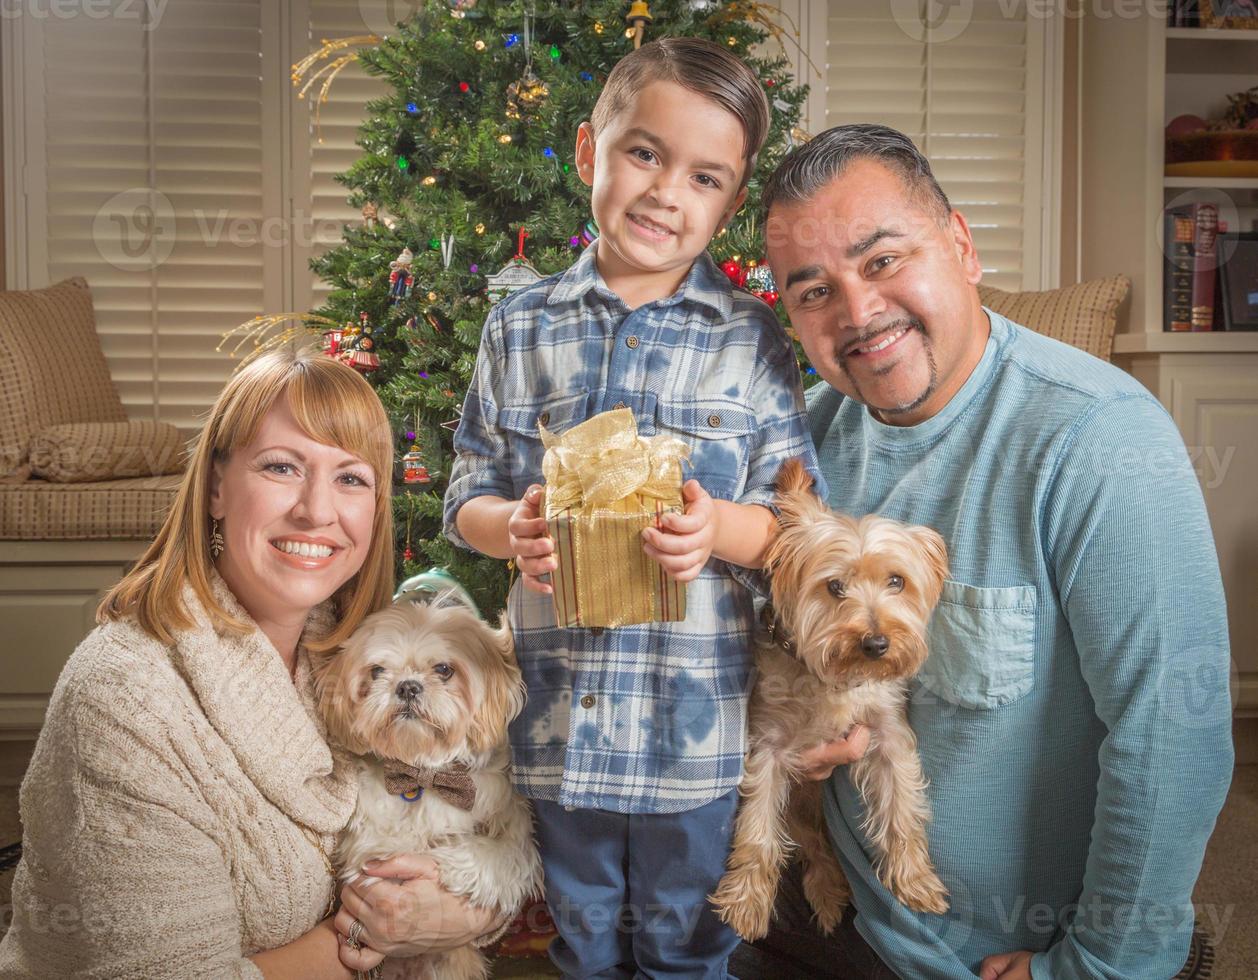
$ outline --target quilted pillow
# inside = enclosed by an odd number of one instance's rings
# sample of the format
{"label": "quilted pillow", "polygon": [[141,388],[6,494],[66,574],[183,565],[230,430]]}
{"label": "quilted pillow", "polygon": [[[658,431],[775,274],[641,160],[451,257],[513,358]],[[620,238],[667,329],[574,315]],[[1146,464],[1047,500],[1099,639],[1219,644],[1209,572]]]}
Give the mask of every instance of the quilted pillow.
{"label": "quilted pillow", "polygon": [[124,408],[112,381],[96,332],[91,295],[84,278],[72,278],[40,290],[0,292],[0,423],[0,481],[23,480],[29,473],[27,459],[31,437],[48,427],[65,423],[89,421],[120,422],[127,420]]}
{"label": "quilted pillow", "polygon": [[1045,291],[1012,293],[980,284],[978,288],[983,305],[1013,321],[1038,332],[1072,345],[1106,361],[1111,357],[1113,336],[1116,329],[1118,309],[1130,290],[1130,279],[1120,275]]}
{"label": "quilted pillow", "polygon": [[149,421],[128,421],[109,423],[74,423],[50,427],[37,434],[30,443],[29,460],[33,476],[55,483],[75,483],[161,475],[181,471],[181,435],[174,425]]}

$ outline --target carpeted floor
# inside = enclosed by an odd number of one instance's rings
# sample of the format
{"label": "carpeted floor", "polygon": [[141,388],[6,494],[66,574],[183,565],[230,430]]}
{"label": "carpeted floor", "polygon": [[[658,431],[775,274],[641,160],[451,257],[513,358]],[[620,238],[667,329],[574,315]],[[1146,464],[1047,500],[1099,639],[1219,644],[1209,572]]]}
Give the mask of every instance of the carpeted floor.
{"label": "carpeted floor", "polygon": [[[1258,933],[1252,926],[1258,915],[1258,783],[1258,765],[1238,766],[1229,796],[1207,850],[1202,872],[1194,894],[1199,928],[1211,935],[1216,948],[1214,979],[1219,980],[1250,980],[1258,976]],[[9,846],[21,840],[16,788],[0,787],[0,935],[7,927],[11,918],[10,889],[17,849]],[[494,977],[530,980],[557,976],[545,960],[521,960],[497,964]]]}

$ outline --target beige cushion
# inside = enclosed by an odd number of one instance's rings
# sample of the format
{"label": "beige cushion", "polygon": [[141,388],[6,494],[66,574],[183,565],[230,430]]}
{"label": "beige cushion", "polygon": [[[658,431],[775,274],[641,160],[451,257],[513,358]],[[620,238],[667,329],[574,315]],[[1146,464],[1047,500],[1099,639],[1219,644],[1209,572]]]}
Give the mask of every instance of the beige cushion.
{"label": "beige cushion", "polygon": [[178,474],[92,483],[60,484],[31,480],[18,484],[0,485],[0,539],[19,540],[143,540],[155,537],[183,479]]}
{"label": "beige cushion", "polygon": [[1038,332],[1072,345],[1106,361],[1110,359],[1118,309],[1130,290],[1130,281],[1124,276],[1115,276],[1045,291],[1012,293],[979,284],[978,290],[983,305],[1013,321]]}
{"label": "beige cushion", "polygon": [[30,439],[38,432],[56,424],[87,421],[125,421],[126,414],[110,376],[97,336],[90,291],[84,278],[72,278],[41,290],[0,292],[0,428],[0,478],[19,478],[25,475]]}
{"label": "beige cushion", "polygon": [[77,483],[166,474],[180,472],[181,437],[178,429],[171,424],[140,420],[122,422],[83,422],[50,427],[37,434],[31,441],[29,456],[32,476],[55,483]]}

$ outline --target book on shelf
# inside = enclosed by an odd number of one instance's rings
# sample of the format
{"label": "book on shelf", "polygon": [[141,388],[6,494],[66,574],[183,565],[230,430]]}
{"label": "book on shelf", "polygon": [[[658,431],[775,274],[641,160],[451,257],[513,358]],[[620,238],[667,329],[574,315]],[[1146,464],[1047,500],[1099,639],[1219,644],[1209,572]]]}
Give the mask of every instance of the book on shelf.
{"label": "book on shelf", "polygon": [[1190,204],[1194,222],[1192,293],[1191,308],[1191,329],[1195,332],[1207,332],[1212,330],[1215,317],[1216,282],[1218,277],[1218,234],[1219,226],[1218,207],[1211,203]]}
{"label": "book on shelf", "polygon": [[1163,307],[1164,330],[1174,332],[1186,332],[1192,330],[1192,313],[1194,217],[1189,206],[1166,209],[1164,216],[1164,297]]}

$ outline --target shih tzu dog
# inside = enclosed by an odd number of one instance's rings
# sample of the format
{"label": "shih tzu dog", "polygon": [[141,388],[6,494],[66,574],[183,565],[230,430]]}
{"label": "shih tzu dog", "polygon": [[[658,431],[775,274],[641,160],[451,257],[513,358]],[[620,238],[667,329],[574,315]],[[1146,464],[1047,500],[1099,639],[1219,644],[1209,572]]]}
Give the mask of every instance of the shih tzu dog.
{"label": "shih tzu dog", "polygon": [[[524,691],[508,628],[492,629],[467,607],[441,598],[431,605],[405,601],[369,616],[346,644],[316,667],[316,692],[331,737],[360,758],[358,805],[338,844],[335,858],[342,882],[353,879],[364,862],[405,852],[428,853],[439,867],[441,886],[475,906],[513,915],[528,897],[540,893],[541,873],[527,802],[513,790],[508,773],[507,723],[523,709]],[[379,969],[383,977],[411,980],[432,977],[453,980],[483,980],[489,968],[482,952],[471,945],[447,952],[385,961]]]}
{"label": "shih tzu dog", "polygon": [[801,847],[804,892],[824,933],[832,932],[851,894],[824,827],[820,782],[802,778],[802,752],[843,735],[857,722],[871,729],[871,743],[863,758],[849,766],[849,775],[865,803],[864,831],[877,854],[875,868],[882,883],[911,909],[940,913],[947,911],[947,891],[935,872],[927,848],[928,799],[914,733],[907,722],[907,686],[927,657],[926,629],[947,572],[946,546],[937,531],[873,516],[856,519],[832,512],[811,492],[812,480],[798,460],[789,460],[778,475],[779,532],[765,562],[772,577],[772,609],[766,607],[766,633],[756,646],[757,679],[749,709],[749,746],[728,870],[711,898],[721,918],[748,941],[767,934],[782,868],[793,844]]}

